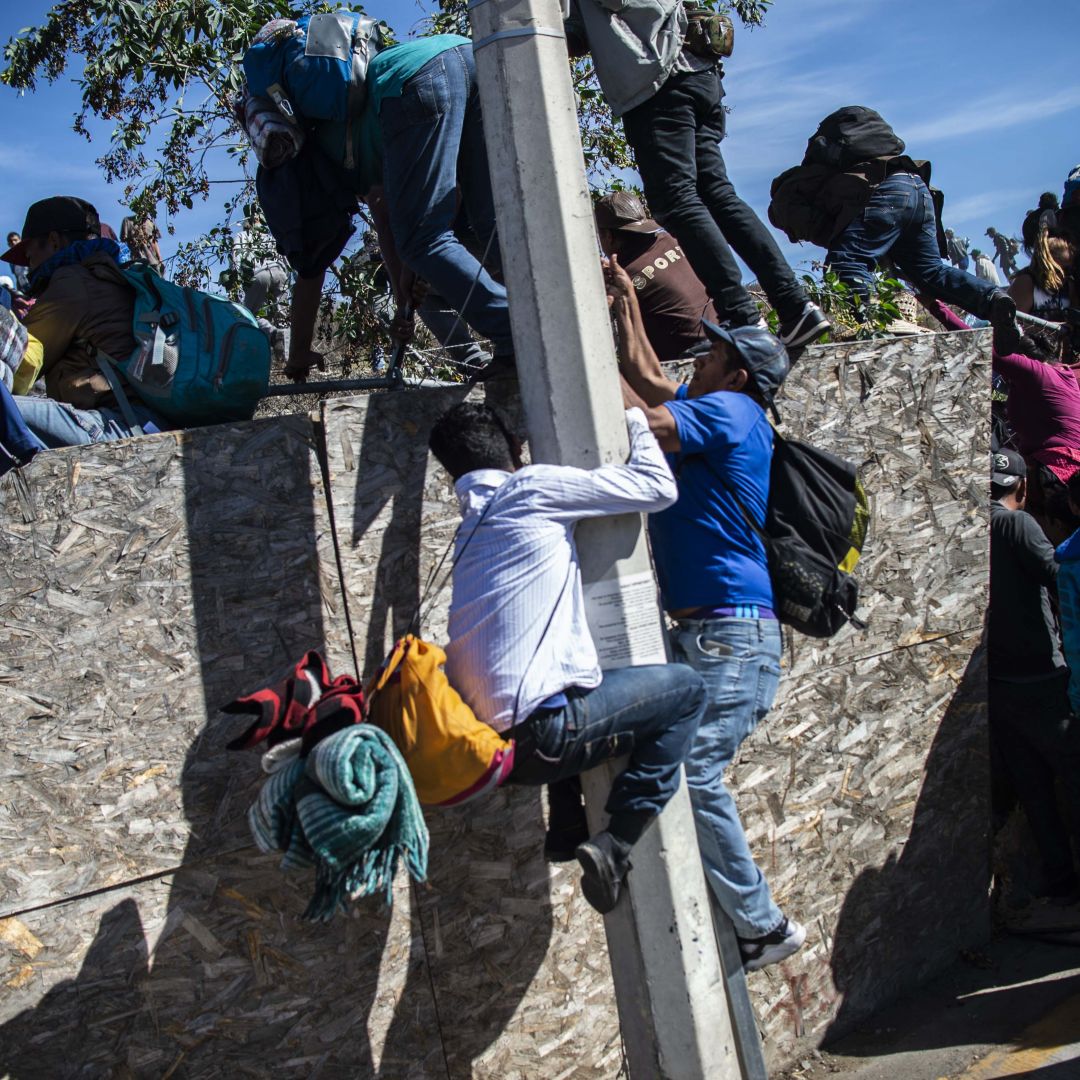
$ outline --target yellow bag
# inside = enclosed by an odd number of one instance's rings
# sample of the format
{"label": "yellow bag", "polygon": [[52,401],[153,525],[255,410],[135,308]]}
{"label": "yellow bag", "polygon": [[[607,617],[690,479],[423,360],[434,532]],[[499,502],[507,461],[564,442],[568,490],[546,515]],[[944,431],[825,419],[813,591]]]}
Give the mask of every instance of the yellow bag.
{"label": "yellow bag", "polygon": [[17,395],[25,395],[29,393],[40,374],[44,357],[42,343],[32,334],[28,334],[28,343],[22,360],[14,375],[14,379],[11,393]]}
{"label": "yellow bag", "polygon": [[448,681],[444,671],[446,655],[441,648],[409,634],[397,642],[392,653],[365,690],[368,703],[368,720],[390,735],[410,770],[421,804],[445,806],[463,803],[505,783],[514,765],[514,742],[503,739],[493,728],[479,720]]}

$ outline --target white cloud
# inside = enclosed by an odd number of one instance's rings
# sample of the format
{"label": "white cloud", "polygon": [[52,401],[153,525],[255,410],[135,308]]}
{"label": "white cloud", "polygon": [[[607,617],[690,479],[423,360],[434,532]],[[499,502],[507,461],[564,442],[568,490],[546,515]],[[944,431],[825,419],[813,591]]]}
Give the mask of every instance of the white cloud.
{"label": "white cloud", "polygon": [[1045,97],[1035,89],[1029,93],[1021,89],[1013,90],[1006,94],[997,94],[970,102],[962,108],[935,118],[924,123],[904,127],[901,134],[910,144],[925,143],[983,132],[1002,130],[1029,122],[1040,121],[1080,107],[1080,87],[1071,87]]}

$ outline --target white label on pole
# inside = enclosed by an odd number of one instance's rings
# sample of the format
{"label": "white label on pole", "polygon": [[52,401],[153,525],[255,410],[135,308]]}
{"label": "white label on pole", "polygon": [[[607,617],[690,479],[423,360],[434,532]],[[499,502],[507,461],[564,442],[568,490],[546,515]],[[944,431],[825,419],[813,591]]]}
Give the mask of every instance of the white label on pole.
{"label": "white label on pole", "polygon": [[608,579],[583,586],[587,618],[602,667],[606,669],[645,664],[663,663],[667,661],[662,620],[658,607],[655,580],[651,572],[647,571],[615,579]]}

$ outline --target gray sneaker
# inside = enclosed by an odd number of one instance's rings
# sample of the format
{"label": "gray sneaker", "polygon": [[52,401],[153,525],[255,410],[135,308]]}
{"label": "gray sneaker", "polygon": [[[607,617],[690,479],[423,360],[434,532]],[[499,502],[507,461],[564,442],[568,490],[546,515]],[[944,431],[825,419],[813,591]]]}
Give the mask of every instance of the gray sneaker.
{"label": "gray sneaker", "polygon": [[831,324],[825,314],[817,305],[808,301],[799,313],[790,320],[782,321],[778,329],[778,335],[787,349],[801,348],[818,340],[831,329]]}

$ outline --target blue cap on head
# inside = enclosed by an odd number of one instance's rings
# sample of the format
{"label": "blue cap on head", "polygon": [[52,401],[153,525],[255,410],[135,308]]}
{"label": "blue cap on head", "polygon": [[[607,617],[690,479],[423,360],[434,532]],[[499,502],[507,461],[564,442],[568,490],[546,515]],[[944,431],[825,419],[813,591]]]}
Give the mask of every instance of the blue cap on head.
{"label": "blue cap on head", "polygon": [[777,336],[763,326],[751,325],[731,328],[723,327],[702,318],[702,327],[707,337],[712,341],[723,341],[732,346],[751,381],[779,423],[779,415],[775,403],[775,396],[790,370],[790,360],[784,346]]}
{"label": "blue cap on head", "polygon": [[1069,174],[1065,182],[1061,206],[1063,209],[1071,207],[1075,205],[1080,206],[1080,165],[1077,165]]}

